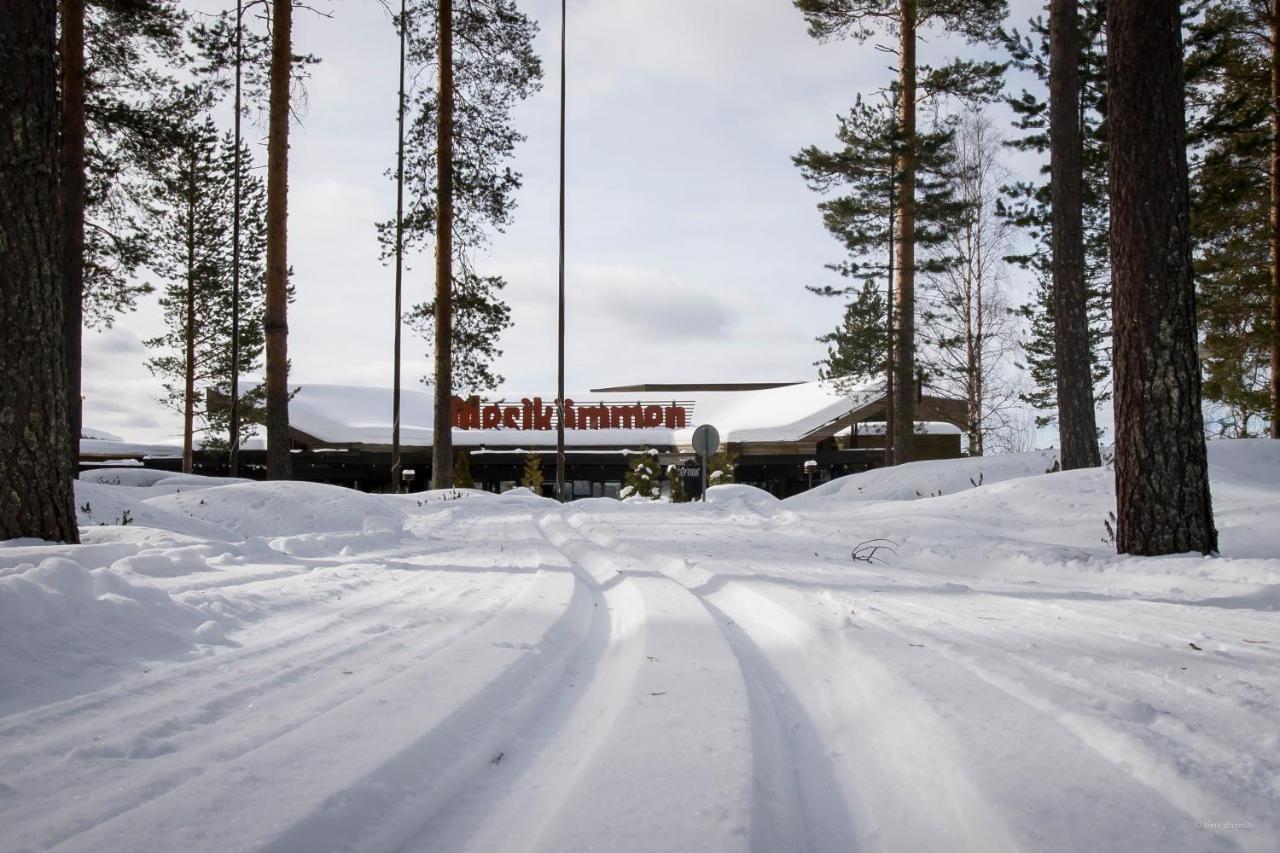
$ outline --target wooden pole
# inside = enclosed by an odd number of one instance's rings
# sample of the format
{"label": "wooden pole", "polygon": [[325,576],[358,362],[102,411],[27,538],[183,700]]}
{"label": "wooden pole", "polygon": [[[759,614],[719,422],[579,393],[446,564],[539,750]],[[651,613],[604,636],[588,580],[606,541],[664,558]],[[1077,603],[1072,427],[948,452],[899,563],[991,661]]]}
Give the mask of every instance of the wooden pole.
{"label": "wooden pole", "polygon": [[392,429],[391,487],[393,492],[400,492],[402,466],[400,444],[401,368],[402,319],[403,233],[404,143],[405,93],[405,64],[407,17],[406,0],[401,0],[399,27],[399,77],[397,119],[398,134],[397,151],[396,192],[394,318]]}

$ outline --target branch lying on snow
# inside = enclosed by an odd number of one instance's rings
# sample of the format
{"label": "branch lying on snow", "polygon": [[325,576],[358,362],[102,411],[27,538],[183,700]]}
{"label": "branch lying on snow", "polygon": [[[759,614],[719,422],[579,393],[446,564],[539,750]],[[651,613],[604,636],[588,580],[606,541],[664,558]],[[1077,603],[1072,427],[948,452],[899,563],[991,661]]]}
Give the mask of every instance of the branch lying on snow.
{"label": "branch lying on snow", "polygon": [[886,560],[878,556],[879,552],[885,551],[896,556],[897,543],[888,539],[879,538],[865,541],[854,547],[851,553],[851,559],[871,564],[877,562],[888,565]]}

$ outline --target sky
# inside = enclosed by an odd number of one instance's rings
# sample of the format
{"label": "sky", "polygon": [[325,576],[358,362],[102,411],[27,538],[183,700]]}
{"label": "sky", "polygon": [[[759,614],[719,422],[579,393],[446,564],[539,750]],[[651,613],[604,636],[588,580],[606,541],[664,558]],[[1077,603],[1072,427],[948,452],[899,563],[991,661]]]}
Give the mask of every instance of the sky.
{"label": "sky", "polygon": [[[786,381],[813,379],[825,347],[814,338],[837,325],[841,304],[806,293],[804,285],[841,282],[823,266],[840,258],[839,246],[823,229],[816,203],[790,159],[805,144],[834,145],[835,118],[861,93],[869,94],[890,82],[893,57],[857,41],[816,42],[789,0],[568,0],[566,388],[571,391],[639,382]],[[300,9],[295,16],[294,50],[318,55],[299,122],[291,131],[288,253],[298,297],[289,310],[291,382],[391,386],[394,270],[381,261],[373,223],[394,216],[394,186],[386,172],[394,164],[397,38],[387,13],[376,0],[321,0],[327,18]],[[556,369],[557,214],[560,4],[554,0],[521,0],[520,6],[542,26],[535,46],[546,68],[543,90],[518,107],[514,122],[525,137],[512,166],[524,176],[513,223],[478,259],[479,272],[505,276],[514,325],[501,337],[503,390],[554,396]],[[162,313],[153,295],[109,329],[86,332],[84,365],[85,425],[136,441],[170,441],[181,437],[181,419],[158,404],[159,382],[146,370],[143,340],[161,333]],[[996,51],[925,31],[919,49],[921,62],[940,62],[955,55],[1000,58]],[[431,258],[411,256],[405,279],[405,305],[428,301],[434,284]],[[426,343],[406,329],[402,379],[410,388],[431,370]],[[1037,0],[1012,0],[1011,22],[1020,26],[1039,9]],[[1009,167],[1028,178],[1039,164],[1010,152]],[[248,127],[248,138],[262,150],[263,128]],[[193,10],[218,9],[210,0],[190,0]],[[1008,128],[1007,111],[992,107],[998,126]]]}

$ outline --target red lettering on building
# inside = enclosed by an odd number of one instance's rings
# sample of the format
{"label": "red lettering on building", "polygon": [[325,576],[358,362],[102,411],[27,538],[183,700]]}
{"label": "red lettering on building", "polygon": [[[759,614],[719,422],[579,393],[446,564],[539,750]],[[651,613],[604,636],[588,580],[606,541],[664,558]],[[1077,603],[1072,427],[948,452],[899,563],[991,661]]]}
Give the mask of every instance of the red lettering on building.
{"label": "red lettering on building", "polygon": [[[564,425],[567,430],[633,429],[685,429],[689,422],[689,407],[678,403],[665,404],[640,402],[627,404],[590,403],[579,405],[569,398],[564,401]],[[522,398],[518,406],[499,402],[482,403],[478,396],[466,398],[453,397],[451,408],[451,423],[455,430],[482,430],[553,431],[556,421],[556,406],[545,404],[542,397]]]}

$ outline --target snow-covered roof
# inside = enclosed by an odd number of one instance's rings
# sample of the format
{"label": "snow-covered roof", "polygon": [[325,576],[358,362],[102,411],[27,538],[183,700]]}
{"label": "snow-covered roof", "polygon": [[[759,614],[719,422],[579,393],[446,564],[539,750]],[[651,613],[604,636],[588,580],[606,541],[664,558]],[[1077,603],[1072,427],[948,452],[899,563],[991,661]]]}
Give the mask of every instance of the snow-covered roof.
{"label": "snow-covered roof", "polygon": [[[883,394],[880,382],[868,382],[843,394],[828,383],[808,382],[786,386],[754,390],[720,391],[681,391],[666,395],[648,392],[566,394],[579,407],[589,404],[630,405],[638,402],[692,405],[693,414],[685,428],[613,429],[566,429],[566,442],[573,446],[689,446],[695,426],[709,423],[717,428],[723,442],[797,442],[820,428],[879,399]],[[300,386],[290,405],[290,426],[323,445],[389,445],[391,441],[391,389],[378,387],[309,384]],[[406,447],[432,445],[433,397],[429,390],[401,390],[401,444]],[[514,447],[529,448],[555,445],[556,430],[454,429],[452,442],[459,446]],[[484,398],[484,402],[517,406],[534,395],[500,391]],[[543,405],[554,405],[554,395],[543,396]]]}

